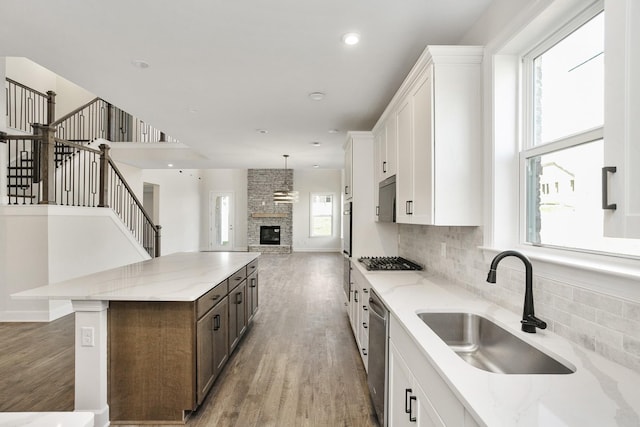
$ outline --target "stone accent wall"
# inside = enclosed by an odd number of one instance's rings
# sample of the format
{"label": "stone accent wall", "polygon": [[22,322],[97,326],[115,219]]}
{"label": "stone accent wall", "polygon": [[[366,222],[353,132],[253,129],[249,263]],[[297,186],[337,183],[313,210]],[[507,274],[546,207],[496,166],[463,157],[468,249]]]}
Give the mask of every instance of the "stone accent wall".
{"label": "stone accent wall", "polygon": [[[273,200],[273,192],[284,188],[285,174],[284,169],[249,169],[247,178],[248,190],[248,223],[247,238],[249,251],[268,253],[290,253],[292,244],[292,204],[282,204],[276,205]],[[281,245],[260,245],[260,229],[261,225],[270,226],[277,225],[281,227],[280,235]],[[252,214],[267,214],[286,215],[283,217],[276,217],[254,218]],[[289,186],[293,186],[293,169],[287,169],[287,182]]]}
{"label": "stone accent wall", "polygon": [[[534,281],[533,286],[536,315],[547,322],[549,329],[561,336],[622,365],[640,372],[640,303],[585,289],[568,281],[554,280],[537,275],[534,267]],[[489,285],[485,282],[491,261],[485,261],[482,251],[483,231],[481,227],[442,227],[399,224],[399,255],[423,264],[426,270],[440,275],[478,295],[520,315],[522,311],[524,291],[524,268],[517,270],[501,264],[501,269],[508,270],[500,273],[496,284]],[[441,243],[446,243],[446,257],[441,257]]]}

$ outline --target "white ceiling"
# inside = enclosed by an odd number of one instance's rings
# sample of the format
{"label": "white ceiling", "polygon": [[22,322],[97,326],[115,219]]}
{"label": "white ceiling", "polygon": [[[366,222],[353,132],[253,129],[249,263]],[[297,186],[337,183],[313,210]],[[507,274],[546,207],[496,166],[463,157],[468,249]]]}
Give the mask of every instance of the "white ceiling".
{"label": "white ceiling", "polygon": [[[131,155],[133,164],[143,167],[167,167],[168,157],[177,168],[282,168],[282,154],[290,154],[289,168],[342,168],[342,147],[348,130],[370,130],[410,69],[427,44],[456,44],[483,12],[492,0],[62,0],[1,0],[0,56],[24,56],[167,132],[191,149],[157,149],[144,154]],[[341,43],[342,34],[354,30],[362,35],[361,43],[353,47]],[[307,94],[317,91],[327,93],[324,101],[312,101]],[[144,70],[132,66],[134,60],[145,60],[151,66]],[[267,129],[268,134],[259,134],[256,129]],[[329,129],[339,129],[339,134],[329,134]],[[313,147],[312,141],[322,142],[320,147]]]}

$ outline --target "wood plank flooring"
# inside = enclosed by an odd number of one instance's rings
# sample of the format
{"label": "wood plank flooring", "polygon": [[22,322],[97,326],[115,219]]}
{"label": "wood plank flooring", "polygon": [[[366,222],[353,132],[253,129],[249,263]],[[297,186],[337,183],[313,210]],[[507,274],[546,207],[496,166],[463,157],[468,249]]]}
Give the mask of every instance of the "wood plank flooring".
{"label": "wood plank flooring", "polygon": [[[296,253],[288,255],[263,255],[260,259],[259,277],[260,289],[260,308],[250,328],[200,408],[187,421],[188,427],[225,426],[349,426],[378,426],[368,393],[365,372],[352,336],[342,296],[342,255],[335,253]],[[48,405],[36,410],[73,410],[73,318],[69,316],[49,324],[0,324],[0,411],[32,410],[37,401]],[[21,344],[25,336],[31,337],[28,345]],[[46,391],[43,387],[49,383],[56,384]],[[37,372],[38,365],[47,365]]]}

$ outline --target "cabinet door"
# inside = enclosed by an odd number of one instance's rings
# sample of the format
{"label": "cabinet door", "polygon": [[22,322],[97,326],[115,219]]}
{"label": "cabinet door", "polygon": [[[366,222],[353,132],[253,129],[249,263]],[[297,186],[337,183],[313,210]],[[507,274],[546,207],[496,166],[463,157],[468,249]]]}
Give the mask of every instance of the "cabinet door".
{"label": "cabinet door", "polygon": [[231,291],[229,295],[229,353],[233,352],[237,345],[241,336],[244,332],[246,328],[246,280]]}
{"label": "cabinet door", "polygon": [[417,427],[445,427],[444,423],[435,410],[423,389],[414,381],[413,393],[415,398],[413,401],[412,411],[417,420]]}
{"label": "cabinet door", "polygon": [[256,271],[247,277],[247,283],[248,287],[247,290],[247,324],[252,320],[257,310],[258,306],[258,272]]}
{"label": "cabinet door", "polygon": [[397,119],[396,115],[392,114],[386,121],[385,126],[386,130],[385,135],[385,153],[386,169],[385,178],[395,175],[397,172],[397,142],[398,138],[397,133],[398,132]]}
{"label": "cabinet door", "polygon": [[227,360],[229,353],[228,341],[229,329],[229,310],[228,297],[226,297],[212,309],[213,319],[213,339],[212,348],[213,358],[214,378],[218,376]]}
{"label": "cabinet door", "polygon": [[620,0],[613,2],[607,2],[605,17],[605,112],[604,141],[604,166],[615,166],[617,170],[608,176],[608,204],[617,204],[616,210],[604,210],[604,235],[608,237],[640,238],[640,164],[640,87],[640,25],[640,3],[636,0]]}
{"label": "cabinet door", "polygon": [[211,310],[201,318],[197,323],[197,378],[196,382],[197,390],[197,402],[200,404],[213,383],[215,377],[213,356],[214,336],[214,320],[215,312]]}
{"label": "cabinet door", "polygon": [[[411,222],[415,224],[434,224],[433,216],[434,208],[433,204],[434,186],[433,126],[432,111],[432,81],[429,70],[418,81],[411,93],[412,135],[412,149],[413,197]],[[445,189],[447,183],[440,183]],[[439,165],[439,167],[447,168],[447,165]]]}
{"label": "cabinet door", "polygon": [[416,425],[411,421],[410,412],[416,412],[410,410],[411,398],[413,394],[413,384],[412,375],[398,351],[390,340],[389,357],[389,385],[388,408],[388,418],[390,427],[399,427]]}
{"label": "cabinet door", "polygon": [[353,147],[352,142],[350,139],[345,146],[345,150],[344,181],[345,179],[344,188],[345,200],[351,200],[353,196]]}
{"label": "cabinet door", "polygon": [[413,201],[413,174],[412,143],[412,115],[410,97],[406,97],[401,103],[397,115],[398,155],[398,172],[396,178],[396,184],[397,188],[396,197],[396,221],[399,223],[411,223],[411,204]]}

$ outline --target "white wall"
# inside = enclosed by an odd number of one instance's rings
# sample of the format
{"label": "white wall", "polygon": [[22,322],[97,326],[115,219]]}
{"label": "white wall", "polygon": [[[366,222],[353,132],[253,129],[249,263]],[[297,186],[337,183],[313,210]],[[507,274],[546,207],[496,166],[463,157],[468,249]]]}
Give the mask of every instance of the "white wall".
{"label": "white wall", "polygon": [[29,206],[0,206],[0,321],[49,321],[72,312],[71,305],[68,301],[14,300],[9,295],[25,290],[148,259],[148,255],[125,228],[122,223],[110,209],[39,205]]}
{"label": "white wall", "polygon": [[116,163],[119,169],[141,203],[144,197],[144,183],[159,185],[159,201],[158,224],[162,226],[161,255],[167,255],[175,252],[194,251],[200,250],[201,203],[201,193],[204,181],[200,170],[180,169],[152,169],[144,170],[121,163]]}
{"label": "white wall", "polygon": [[6,60],[6,76],[27,86],[40,92],[45,93],[50,90],[56,92],[56,118],[60,117],[93,99],[95,95],[78,86],[24,57],[8,57]]}
{"label": "white wall", "polygon": [[[293,186],[295,190],[299,192],[299,202],[293,205],[293,251],[306,251],[341,252],[341,186],[342,174],[341,170],[323,170],[319,169],[307,170],[295,169],[294,173]],[[333,218],[333,232],[331,237],[310,237],[310,194],[317,192],[333,193],[334,197]]]}
{"label": "white wall", "polygon": [[247,210],[247,169],[210,169],[201,171],[202,175],[201,197],[200,214],[201,218],[200,231],[200,249],[204,250],[208,248],[209,240],[210,216],[209,196],[211,192],[232,192],[234,196],[234,251],[246,251],[248,246],[247,233],[247,221],[248,217]]}

